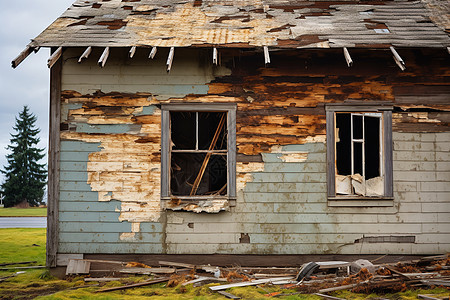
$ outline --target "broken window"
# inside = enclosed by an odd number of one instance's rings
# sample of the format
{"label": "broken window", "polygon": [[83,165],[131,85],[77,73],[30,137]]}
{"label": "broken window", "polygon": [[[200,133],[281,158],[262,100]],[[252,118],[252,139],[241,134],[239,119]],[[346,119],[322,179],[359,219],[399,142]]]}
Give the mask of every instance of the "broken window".
{"label": "broken window", "polygon": [[348,112],[348,107],[333,106],[327,109],[327,128],[328,156],[328,172],[329,196],[334,197],[345,196],[364,197],[373,197],[392,196],[392,156],[391,123],[391,111],[382,111],[372,108],[368,111],[362,111],[362,107],[355,112]]}
{"label": "broken window", "polygon": [[235,113],[234,106],[226,105],[207,105],[179,104],[177,105],[165,105],[163,109],[162,148],[162,197],[175,198],[200,198],[235,197]]}

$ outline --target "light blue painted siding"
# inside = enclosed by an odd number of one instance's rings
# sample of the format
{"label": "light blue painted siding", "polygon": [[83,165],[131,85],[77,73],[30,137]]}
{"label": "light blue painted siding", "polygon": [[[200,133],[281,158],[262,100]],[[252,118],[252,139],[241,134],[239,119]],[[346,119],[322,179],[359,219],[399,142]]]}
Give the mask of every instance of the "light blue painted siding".
{"label": "light blue painted siding", "polygon": [[[121,233],[132,233],[132,224],[126,221],[122,222],[119,221],[121,202],[113,200],[108,202],[98,202],[98,193],[93,191],[87,182],[88,178],[87,165],[90,153],[97,152],[102,149],[99,143],[89,143],[78,141],[61,141],[60,201],[59,206],[59,253],[162,253],[163,237],[163,225],[159,223],[141,222],[138,230],[133,239],[121,239]],[[134,130],[139,127],[126,125],[105,125],[92,127],[86,124],[76,129],[88,133],[98,133],[104,131],[111,133],[124,133],[130,130]],[[152,109],[144,110],[143,114],[155,111]]]}

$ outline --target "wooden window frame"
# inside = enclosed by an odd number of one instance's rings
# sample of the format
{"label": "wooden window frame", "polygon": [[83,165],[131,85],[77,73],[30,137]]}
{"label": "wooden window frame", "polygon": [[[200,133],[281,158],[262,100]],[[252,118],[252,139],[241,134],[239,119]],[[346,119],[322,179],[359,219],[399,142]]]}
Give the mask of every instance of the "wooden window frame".
{"label": "wooden window frame", "polygon": [[[329,200],[393,200],[393,181],[392,126],[392,104],[384,104],[384,103],[369,105],[366,103],[353,103],[349,104],[328,104],[326,107],[326,130],[327,152],[327,195]],[[381,196],[366,196],[344,195],[336,195],[336,157],[335,136],[336,130],[335,119],[336,113],[382,113],[382,129],[380,133],[382,136],[382,142],[383,152],[382,163],[384,187],[384,194]]]}
{"label": "wooden window frame", "polygon": [[[197,200],[227,198],[225,199],[236,200],[236,108],[237,104],[221,103],[176,103],[172,104],[161,104],[161,119],[162,123],[161,130],[161,200],[182,199]],[[171,151],[170,140],[171,142],[170,116],[170,112],[175,112],[178,111],[203,112],[227,112],[227,193],[225,196],[221,195],[176,196],[172,196],[170,192],[170,173]]]}

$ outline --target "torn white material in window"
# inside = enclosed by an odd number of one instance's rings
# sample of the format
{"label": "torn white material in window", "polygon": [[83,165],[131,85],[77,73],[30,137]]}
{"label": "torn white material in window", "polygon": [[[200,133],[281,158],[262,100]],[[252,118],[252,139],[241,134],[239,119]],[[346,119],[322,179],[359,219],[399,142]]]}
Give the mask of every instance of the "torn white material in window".
{"label": "torn white material in window", "polygon": [[384,194],[383,165],[382,113],[339,113],[335,114],[335,126],[336,172],[336,194],[343,195],[372,196],[381,196]]}

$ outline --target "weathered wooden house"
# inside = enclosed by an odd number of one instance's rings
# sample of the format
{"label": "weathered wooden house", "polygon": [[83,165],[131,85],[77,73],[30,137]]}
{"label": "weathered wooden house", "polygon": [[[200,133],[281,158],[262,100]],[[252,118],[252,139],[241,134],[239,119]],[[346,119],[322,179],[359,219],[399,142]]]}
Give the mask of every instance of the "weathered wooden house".
{"label": "weathered wooden house", "polygon": [[68,258],[106,257],[110,254],[137,255],[148,259],[162,255],[201,254],[203,259],[236,255],[363,254],[432,254],[450,251],[450,29],[449,4],[446,0],[401,1],[216,0],[175,1],[167,0],[79,0],[32,42],[13,62],[14,67],[38,47],[51,47],[51,107],[49,171],[48,266],[64,265]]}

